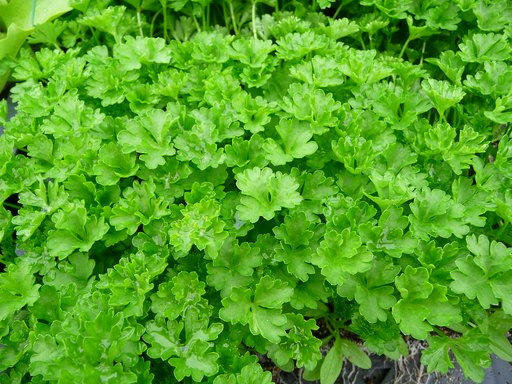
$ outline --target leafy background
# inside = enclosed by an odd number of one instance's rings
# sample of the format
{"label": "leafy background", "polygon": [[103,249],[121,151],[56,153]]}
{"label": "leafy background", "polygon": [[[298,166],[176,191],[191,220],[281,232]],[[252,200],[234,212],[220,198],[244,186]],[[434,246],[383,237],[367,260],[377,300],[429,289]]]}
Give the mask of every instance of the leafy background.
{"label": "leafy background", "polygon": [[445,372],[452,367],[451,353],[471,380],[481,381],[491,352],[511,362],[512,348],[505,336],[512,324],[511,171],[510,122],[512,118],[511,7],[507,1],[404,1],[384,0],[296,2],[252,1],[90,1],[70,1],[73,12],[37,27],[18,57],[3,60],[2,67],[12,70],[10,94],[18,114],[6,123],[7,102],[0,103],[5,133],[0,138],[0,230],[2,271],[0,284],[0,382],[148,383],[153,382],[270,383],[273,376],[259,365],[256,353],[267,355],[280,370],[304,369],[304,378],[331,384],[339,376],[344,358],[363,368],[371,364],[365,350],[397,359],[409,352],[403,336],[425,341],[428,346],[421,358],[429,371]]}

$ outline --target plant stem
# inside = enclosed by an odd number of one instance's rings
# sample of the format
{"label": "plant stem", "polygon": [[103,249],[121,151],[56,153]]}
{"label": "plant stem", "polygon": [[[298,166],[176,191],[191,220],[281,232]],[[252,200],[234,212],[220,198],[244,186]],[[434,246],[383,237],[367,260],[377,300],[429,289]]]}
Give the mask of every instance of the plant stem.
{"label": "plant stem", "polygon": [[33,28],[35,22],[36,6],[37,0],[32,0],[32,5],[31,22]]}
{"label": "plant stem", "polygon": [[137,14],[136,12],[137,18],[137,22],[139,30],[140,36],[143,37],[144,37],[144,35],[141,22],[141,14],[140,9],[141,8],[137,9]]}
{"label": "plant stem", "polygon": [[361,39],[359,39],[363,50],[366,50],[366,47],[361,33],[360,38]]}
{"label": "plant stem", "polygon": [[226,28],[230,33],[230,21],[228,15],[227,17],[226,5],[225,7],[225,2],[223,2],[222,6],[222,10],[223,20]]}
{"label": "plant stem", "polygon": [[253,35],[255,39],[258,39],[257,35],[256,26],[256,2],[258,1],[254,0],[252,2],[252,23]]}
{"label": "plant stem", "polygon": [[496,238],[499,239],[500,239],[500,238],[503,233],[507,228],[509,224],[508,222],[505,222],[504,225],[502,225],[496,235]]}
{"label": "plant stem", "polygon": [[234,12],[232,1],[229,2],[229,7],[231,18],[233,24],[233,28],[236,36],[237,35],[239,34],[238,28],[235,17]]}
{"label": "plant stem", "polygon": [[192,14],[192,18],[198,32],[201,32],[201,28],[195,16],[195,15]]}
{"label": "plant stem", "polygon": [[[151,22],[150,29],[150,36],[153,37],[154,31],[154,26],[156,19],[161,12],[163,10],[158,10],[153,17]],[[165,31],[164,33],[164,40],[165,38]]]}
{"label": "plant stem", "polygon": [[210,15],[211,9],[211,5],[210,3],[207,7],[206,16],[206,25],[209,26],[210,24]]}
{"label": "plant stem", "polygon": [[168,42],[167,27],[168,29],[167,22],[167,14],[166,5],[164,5],[163,8],[163,16],[164,20],[163,25],[164,30],[163,33],[164,37],[163,35],[165,41]]}
{"label": "plant stem", "polygon": [[401,52],[400,50],[399,58],[402,58],[403,54],[404,54],[407,47],[410,41],[410,37],[409,36],[402,47]]}
{"label": "plant stem", "polygon": [[420,60],[419,65],[422,65],[425,51],[426,47],[426,41],[424,41],[422,46],[422,50],[421,52],[422,54]]}
{"label": "plant stem", "polygon": [[22,208],[21,206],[7,202],[4,201],[3,204],[4,206],[18,210]]}
{"label": "plant stem", "polygon": [[335,19],[336,19],[336,18],[341,10],[343,5],[343,1],[336,10],[332,18]]}

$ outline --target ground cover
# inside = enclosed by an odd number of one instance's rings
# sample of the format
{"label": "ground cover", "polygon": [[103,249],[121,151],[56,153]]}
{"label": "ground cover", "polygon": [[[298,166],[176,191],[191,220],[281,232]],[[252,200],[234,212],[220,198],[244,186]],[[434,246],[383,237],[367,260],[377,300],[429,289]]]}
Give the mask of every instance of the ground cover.
{"label": "ground cover", "polygon": [[[510,127],[512,116],[512,10],[508,1],[404,1],[384,0],[292,2],[258,1],[137,1],[81,0],[68,3],[73,10],[56,19],[37,25],[17,55],[7,54],[0,64],[1,76],[9,76],[5,92],[16,106],[16,115],[7,121],[7,100],[0,101],[0,203],[0,383],[48,383],[271,383],[273,374],[260,365],[262,355],[282,371],[301,371],[301,378],[334,384],[346,362],[362,368],[370,368],[369,351],[397,360],[410,353],[406,339],[422,343],[421,362],[427,372],[447,372],[455,359],[470,380],[481,382],[493,354],[512,362],[512,348],[506,336],[512,324],[512,237],[510,233],[512,173]],[[0,9],[18,5],[4,0]]]}

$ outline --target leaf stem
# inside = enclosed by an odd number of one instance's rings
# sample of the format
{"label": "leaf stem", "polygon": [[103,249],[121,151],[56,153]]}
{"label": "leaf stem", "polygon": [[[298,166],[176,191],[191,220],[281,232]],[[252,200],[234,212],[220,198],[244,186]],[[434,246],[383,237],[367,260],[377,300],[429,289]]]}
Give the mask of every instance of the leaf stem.
{"label": "leaf stem", "polygon": [[420,59],[419,65],[422,65],[424,57],[424,55],[426,48],[426,41],[423,41],[422,49],[421,54],[422,52]]}
{"label": "leaf stem", "polygon": [[166,5],[164,5],[163,8],[163,20],[164,18],[163,27],[164,29],[163,33],[163,37],[166,42],[168,42],[168,38],[167,29],[168,28],[167,21],[168,23],[167,16],[167,12]]}
{"label": "leaf stem", "polygon": [[255,0],[253,0],[252,3],[252,7],[251,11],[252,17],[252,25],[253,35],[256,40],[258,39],[257,35],[256,26],[256,5],[257,1]]}
{"label": "leaf stem", "polygon": [[211,5],[210,3],[207,7],[206,16],[206,25],[209,26],[210,26],[210,17],[211,9]]}
{"label": "leaf stem", "polygon": [[140,8],[138,8],[136,13],[137,17],[137,22],[139,30],[140,36],[143,37],[144,37],[144,35],[141,22],[141,15]]}
{"label": "leaf stem", "polygon": [[335,12],[332,18],[335,19],[336,19],[336,18],[341,10],[343,6],[343,1],[338,7]]}
{"label": "leaf stem", "polygon": [[31,21],[32,27],[34,27],[35,19],[36,10],[36,6],[37,0],[32,0],[32,4]]}
{"label": "leaf stem", "polygon": [[227,15],[226,7],[225,4],[225,0],[222,5],[222,12],[223,20],[226,28],[230,33],[230,21],[228,16]]}
{"label": "leaf stem", "polygon": [[22,206],[14,204],[7,202],[4,201],[3,204],[6,207],[12,208],[18,210],[22,208]]}
{"label": "leaf stem", "polygon": [[231,18],[233,24],[233,28],[236,36],[237,35],[239,34],[238,28],[235,17],[234,12],[233,5],[231,1],[229,3],[229,7]]}
{"label": "leaf stem", "polygon": [[403,58],[401,57],[403,56],[408,45],[411,40],[410,41],[410,37],[409,36],[402,47],[401,52],[400,50],[399,58]]}
{"label": "leaf stem", "polygon": [[326,319],[326,325],[328,329],[332,336],[336,335],[335,334],[335,332],[332,326],[332,325],[328,319]]}
{"label": "leaf stem", "polygon": [[360,39],[359,39],[363,50],[366,50],[366,48],[363,38],[362,33],[360,36]]}
{"label": "leaf stem", "polygon": [[201,28],[198,22],[196,17],[194,17],[196,16],[192,14],[192,18],[198,32],[201,32]]}
{"label": "leaf stem", "polygon": [[507,220],[500,228],[496,235],[496,238],[499,239],[501,238],[501,236],[503,233],[507,228],[509,224],[509,223]]}
{"label": "leaf stem", "polygon": [[[153,17],[151,22],[150,29],[150,36],[153,37],[154,31],[154,27],[156,19],[162,11],[163,10],[158,10]],[[165,38],[165,31],[164,33],[164,40]]]}

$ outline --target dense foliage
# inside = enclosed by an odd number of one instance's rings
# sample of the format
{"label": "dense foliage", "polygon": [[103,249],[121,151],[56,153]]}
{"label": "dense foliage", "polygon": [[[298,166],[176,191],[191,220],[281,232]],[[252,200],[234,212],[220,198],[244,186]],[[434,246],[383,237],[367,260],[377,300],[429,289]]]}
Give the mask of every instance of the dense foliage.
{"label": "dense foliage", "polygon": [[18,114],[6,123],[7,101],[0,102],[0,123],[6,126],[0,141],[0,263],[0,383],[160,383],[271,384],[271,373],[261,369],[256,354],[265,354],[284,371],[304,366],[304,377],[333,384],[345,358],[364,368],[371,363],[363,349],[396,359],[408,353],[404,335],[427,342],[422,361],[430,371],[446,372],[452,365],[451,352],[471,380],[480,381],[493,353],[512,362],[512,348],[505,335],[512,325],[512,147],[510,129],[512,118],[512,10],[508,0],[378,0],[309,2],[176,0],[74,0],[72,13],[38,26],[17,58],[2,63],[12,70],[10,94]]}

